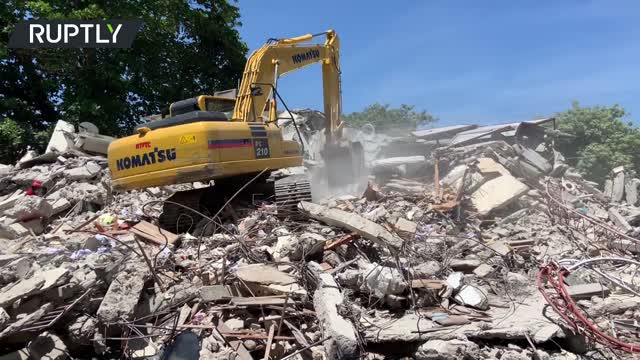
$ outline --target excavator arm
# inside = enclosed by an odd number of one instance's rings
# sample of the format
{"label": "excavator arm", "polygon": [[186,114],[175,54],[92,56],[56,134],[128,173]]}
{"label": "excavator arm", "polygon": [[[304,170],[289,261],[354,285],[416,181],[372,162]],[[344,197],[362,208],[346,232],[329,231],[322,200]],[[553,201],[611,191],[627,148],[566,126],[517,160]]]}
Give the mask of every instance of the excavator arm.
{"label": "excavator arm", "polygon": [[[327,143],[333,143],[340,138],[342,126],[341,117],[341,87],[339,61],[339,39],[334,30],[328,30],[327,32],[313,35],[309,34],[293,38],[272,40],[256,51],[252,53],[247,62],[241,83],[233,114],[232,121],[264,122],[263,114],[269,104],[269,122],[276,121],[276,97],[272,90],[272,86],[277,89],[277,81],[280,76],[316,63],[322,63],[324,110],[326,121],[326,129]],[[321,35],[327,35],[324,44],[313,44],[299,45]]]}

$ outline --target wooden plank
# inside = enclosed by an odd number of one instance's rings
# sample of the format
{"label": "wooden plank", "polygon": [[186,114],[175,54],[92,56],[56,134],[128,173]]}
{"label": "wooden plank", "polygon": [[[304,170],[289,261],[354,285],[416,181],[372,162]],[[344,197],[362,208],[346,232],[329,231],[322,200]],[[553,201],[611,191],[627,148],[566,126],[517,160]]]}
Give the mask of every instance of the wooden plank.
{"label": "wooden plank", "polygon": [[264,360],[269,360],[270,356],[271,348],[274,336],[275,328],[276,327],[272,325],[269,330],[269,333],[267,342],[265,350]]}
{"label": "wooden plank", "polygon": [[145,221],[141,221],[135,225],[131,228],[131,232],[146,240],[158,245],[165,245],[165,243],[172,244],[179,238],[179,236],[168,231],[161,229],[157,226]]}
{"label": "wooden plank", "polygon": [[426,288],[435,290],[439,290],[445,287],[443,280],[425,279],[413,279],[415,280],[411,280],[411,288]]}
{"label": "wooden plank", "polygon": [[231,299],[230,304],[238,306],[252,306],[275,305],[284,305],[286,300],[283,296],[265,296],[261,297],[236,297]]}

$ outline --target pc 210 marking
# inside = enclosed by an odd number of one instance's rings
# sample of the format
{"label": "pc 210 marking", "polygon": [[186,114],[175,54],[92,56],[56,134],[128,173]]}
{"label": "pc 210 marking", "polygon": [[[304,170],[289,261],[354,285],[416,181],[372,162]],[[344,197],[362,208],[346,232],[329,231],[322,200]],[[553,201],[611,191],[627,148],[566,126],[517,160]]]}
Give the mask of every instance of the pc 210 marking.
{"label": "pc 210 marking", "polygon": [[255,151],[255,155],[256,159],[270,158],[270,153],[269,148],[268,139],[264,138],[265,139],[253,139],[253,146]]}

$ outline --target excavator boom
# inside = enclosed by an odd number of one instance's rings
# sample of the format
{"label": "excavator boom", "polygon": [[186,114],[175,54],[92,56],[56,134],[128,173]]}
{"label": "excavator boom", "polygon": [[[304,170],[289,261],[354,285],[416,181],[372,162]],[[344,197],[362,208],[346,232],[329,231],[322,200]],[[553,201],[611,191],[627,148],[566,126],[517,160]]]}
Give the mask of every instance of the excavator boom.
{"label": "excavator boom", "polygon": [[[327,143],[332,142],[340,135],[341,127],[341,84],[339,62],[339,38],[334,30],[329,30],[323,33],[313,35],[309,34],[292,38],[271,40],[262,47],[251,54],[246,65],[233,114],[233,121],[243,121],[260,122],[264,121],[262,114],[269,108],[269,122],[276,121],[276,103],[272,88],[277,88],[277,81],[280,76],[316,63],[321,63],[322,67],[324,109],[326,124]],[[325,44],[303,44],[322,34],[326,36]]]}

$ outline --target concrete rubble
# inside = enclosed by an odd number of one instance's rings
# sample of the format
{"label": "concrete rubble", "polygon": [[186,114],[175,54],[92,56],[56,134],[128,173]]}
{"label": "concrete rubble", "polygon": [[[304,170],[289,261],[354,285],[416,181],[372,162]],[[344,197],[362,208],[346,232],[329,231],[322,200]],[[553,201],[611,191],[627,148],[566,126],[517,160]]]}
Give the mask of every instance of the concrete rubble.
{"label": "concrete rubble", "polygon": [[[553,146],[553,137],[545,135],[554,119],[544,119],[491,126],[463,125],[417,131],[411,134],[377,134],[371,125],[345,132],[362,141],[370,169],[365,191],[334,194],[299,203],[296,218],[280,218],[271,200],[232,206],[232,214],[220,216],[209,233],[202,222],[176,234],[156,229],[164,200],[176,192],[208,185],[185,184],[113,193],[104,153],[108,144],[91,125],[57,124],[45,155],[30,154],[14,166],[0,166],[0,332],[0,358],[73,358],[350,359],[532,359],[625,358],[629,351],[622,346],[606,346],[565,318],[556,300],[563,289],[577,306],[600,330],[624,343],[633,343],[640,314],[640,294],[636,279],[640,264],[633,261],[640,248],[640,212],[638,196],[640,182],[633,173],[617,167],[604,185],[586,181]],[[293,112],[306,148],[305,167],[282,169],[282,174],[303,174],[321,162],[323,114],[309,110]],[[290,121],[282,120],[286,137],[298,139]]]}

